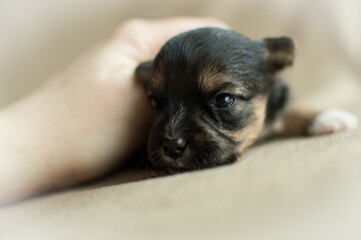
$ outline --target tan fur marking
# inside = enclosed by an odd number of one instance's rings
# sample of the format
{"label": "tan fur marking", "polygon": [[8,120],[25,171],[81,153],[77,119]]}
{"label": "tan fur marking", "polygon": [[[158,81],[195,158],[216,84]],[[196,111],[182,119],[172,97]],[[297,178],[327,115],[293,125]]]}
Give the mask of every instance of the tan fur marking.
{"label": "tan fur marking", "polygon": [[265,55],[266,59],[267,59],[272,62],[283,63],[286,65],[291,65],[293,61],[294,57],[294,53],[292,52],[277,52],[275,53],[266,51]]}
{"label": "tan fur marking", "polygon": [[234,138],[242,142],[241,147],[240,145],[237,152],[242,153],[245,148],[246,148],[250,145],[256,140],[262,129],[264,124],[267,97],[266,96],[262,96],[253,100],[253,109],[254,115],[249,125],[243,129],[234,133],[230,133]]}
{"label": "tan fur marking", "polygon": [[162,75],[160,70],[158,70],[154,69],[152,73],[151,82],[150,86],[157,87],[161,87],[164,83],[164,79],[163,75]]}
{"label": "tan fur marking", "polygon": [[282,128],[277,130],[273,132],[272,137],[282,137],[299,136],[303,136],[307,135],[307,130],[309,126],[318,113],[318,111],[312,110],[305,108],[299,107],[301,108],[291,108],[287,110],[286,110],[284,114],[280,116],[281,119],[277,120],[282,122]]}
{"label": "tan fur marking", "polygon": [[207,67],[201,72],[200,77],[200,84],[203,91],[204,92],[210,92],[214,90],[215,89],[219,88],[222,84],[226,82],[227,80],[224,74],[217,71],[216,70],[216,69],[211,67]]}

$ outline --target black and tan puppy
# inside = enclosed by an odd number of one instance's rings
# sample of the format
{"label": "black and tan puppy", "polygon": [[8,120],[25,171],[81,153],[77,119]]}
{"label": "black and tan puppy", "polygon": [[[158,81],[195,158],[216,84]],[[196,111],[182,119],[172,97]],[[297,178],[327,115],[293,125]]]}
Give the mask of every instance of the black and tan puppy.
{"label": "black and tan puppy", "polygon": [[292,65],[294,57],[294,45],[292,40],[286,37],[276,38],[269,38],[259,41],[253,41],[233,31],[215,28],[202,28],[183,33],[169,40],[162,48],[154,60],[140,65],[136,71],[136,76],[146,86],[153,113],[153,121],[147,146],[148,158],[153,166],[171,171],[180,171],[207,168],[234,162],[240,157],[245,148],[252,144],[258,137],[272,134],[281,136],[290,135],[322,134],[351,128],[357,126],[357,121],[351,114],[337,110],[331,110],[331,119],[319,120],[325,113],[290,111],[284,110],[288,96],[288,88],[278,77],[278,73],[286,67]]}

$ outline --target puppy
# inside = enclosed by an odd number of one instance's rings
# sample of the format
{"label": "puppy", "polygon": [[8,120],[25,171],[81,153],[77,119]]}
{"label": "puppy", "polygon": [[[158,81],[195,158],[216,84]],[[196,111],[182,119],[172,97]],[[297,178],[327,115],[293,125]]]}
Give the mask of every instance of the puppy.
{"label": "puppy", "polygon": [[357,119],[349,113],[339,110],[332,110],[320,113],[310,111],[286,109],[289,89],[278,75],[284,69],[293,64],[295,48],[292,40],[286,37],[274,38],[253,41],[233,31],[216,28],[202,28],[183,33],[169,40],[161,49],[154,60],[141,64],[136,70],[136,78],[142,82],[147,91],[153,114],[153,121],[147,144],[148,157],[152,166],[172,172],[208,168],[235,162],[242,154],[245,149],[260,138],[309,135],[319,135],[357,127]]}

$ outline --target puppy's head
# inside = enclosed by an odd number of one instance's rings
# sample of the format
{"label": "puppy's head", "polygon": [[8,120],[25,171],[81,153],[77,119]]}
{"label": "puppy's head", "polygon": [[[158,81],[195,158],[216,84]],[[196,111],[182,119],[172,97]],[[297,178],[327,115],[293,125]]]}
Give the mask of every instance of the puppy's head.
{"label": "puppy's head", "polygon": [[293,42],[288,38],[270,38],[259,41],[252,41],[245,37],[232,31],[214,28],[203,28],[181,34],[168,41],[162,48],[154,60],[140,65],[136,71],[136,75],[146,86],[153,113],[153,121],[147,145],[149,159],[153,165],[170,171],[180,171],[212,167],[233,162],[239,157],[245,148],[255,141],[263,126],[268,92],[273,83],[276,72],[293,63]]}

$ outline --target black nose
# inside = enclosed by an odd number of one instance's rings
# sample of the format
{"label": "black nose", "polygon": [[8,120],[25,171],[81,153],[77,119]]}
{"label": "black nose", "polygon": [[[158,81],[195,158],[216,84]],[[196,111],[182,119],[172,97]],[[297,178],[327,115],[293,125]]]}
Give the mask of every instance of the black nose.
{"label": "black nose", "polygon": [[168,156],[175,159],[181,156],[186,146],[186,141],[182,138],[174,138],[170,139],[166,138],[164,140],[163,146],[164,154]]}

